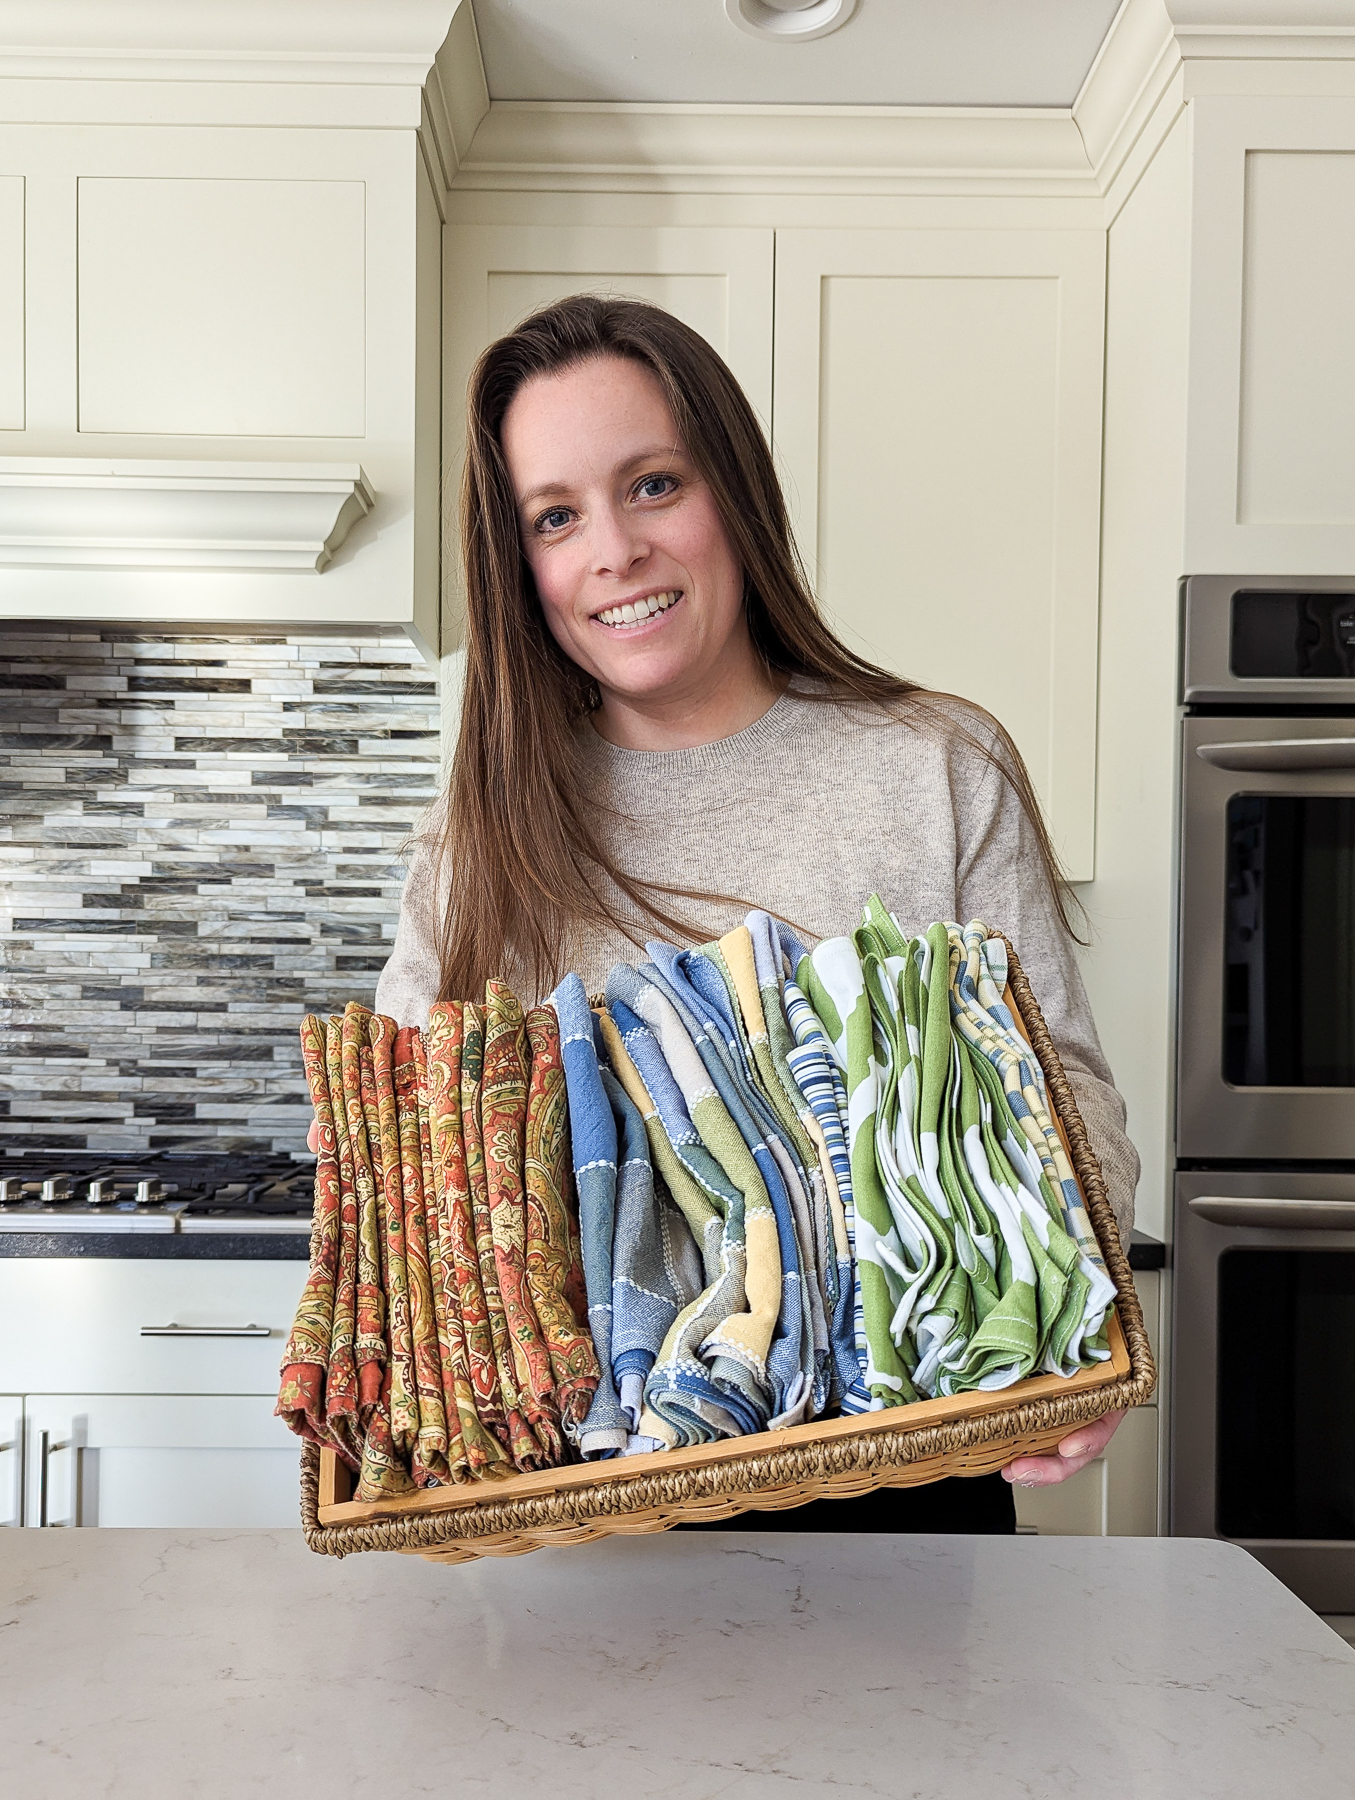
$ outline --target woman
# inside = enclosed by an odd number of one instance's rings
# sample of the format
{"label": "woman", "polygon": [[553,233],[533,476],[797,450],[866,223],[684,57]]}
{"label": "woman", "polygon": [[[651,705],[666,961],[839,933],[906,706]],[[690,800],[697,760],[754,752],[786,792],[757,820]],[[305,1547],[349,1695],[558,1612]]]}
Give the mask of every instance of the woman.
{"label": "woman", "polygon": [[[729,370],[702,338],[663,311],[638,303],[578,296],[544,309],[485,351],[471,382],[463,515],[467,616],[464,707],[449,792],[433,813],[407,878],[395,948],[376,989],[379,1010],[422,1026],[434,999],[472,995],[500,973],[524,996],[541,997],[572,967],[595,992],[611,967],[655,935],[695,944],[719,935],[760,904],[815,940],[852,927],[868,894],[878,891],[911,932],[937,919],[984,919],[1013,938],[1043,1008],[1103,1165],[1123,1234],[1128,1234],[1138,1166],[1076,969],[1066,893],[1021,758],[1000,726],[981,709],[892,676],[850,653],[820,616],[795,555],[784,500],[756,417]],[[1076,1472],[1108,1442],[1116,1419],[1074,1431],[1054,1456],[1021,1458],[997,1477],[940,1484],[734,1520],[758,1528],[1014,1530],[1010,1481],[1044,1485]]]}

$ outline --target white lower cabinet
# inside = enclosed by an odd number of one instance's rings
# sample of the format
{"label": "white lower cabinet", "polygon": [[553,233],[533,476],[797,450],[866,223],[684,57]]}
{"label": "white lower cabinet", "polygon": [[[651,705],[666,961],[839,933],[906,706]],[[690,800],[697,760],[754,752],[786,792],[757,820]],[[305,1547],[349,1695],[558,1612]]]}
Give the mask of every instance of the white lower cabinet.
{"label": "white lower cabinet", "polygon": [[0,1381],[15,1397],[0,1396],[0,1523],[31,1526],[290,1527],[298,1524],[298,1441],[274,1416],[280,1356],[308,1270],[305,1260],[0,1258]]}
{"label": "white lower cabinet", "polygon": [[[1126,1415],[1103,1454],[1075,1476],[1055,1486],[1016,1490],[1017,1527],[1043,1535],[1151,1536],[1159,1533],[1159,1413],[1156,1404],[1134,1409]],[[1161,1278],[1156,1270],[1136,1273],[1135,1281],[1154,1358],[1160,1363]]]}
{"label": "white lower cabinet", "polygon": [[41,1527],[286,1527],[298,1524],[298,1441],[272,1413],[276,1396],[52,1394],[26,1397],[24,1425],[26,1433],[24,1523]]}
{"label": "white lower cabinet", "polygon": [[23,1498],[23,1462],[24,1432],[22,1396],[15,1394],[0,1394],[0,1526],[19,1526],[22,1522]]}

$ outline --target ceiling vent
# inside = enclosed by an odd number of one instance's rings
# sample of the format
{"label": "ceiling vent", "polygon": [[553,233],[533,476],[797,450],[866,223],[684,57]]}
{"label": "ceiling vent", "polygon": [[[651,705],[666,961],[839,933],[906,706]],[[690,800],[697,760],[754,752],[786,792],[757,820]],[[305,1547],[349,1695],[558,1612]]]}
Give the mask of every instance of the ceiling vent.
{"label": "ceiling vent", "polygon": [[805,42],[824,37],[847,23],[856,8],[857,0],[724,0],[727,17],[743,31],[764,40],[785,43]]}

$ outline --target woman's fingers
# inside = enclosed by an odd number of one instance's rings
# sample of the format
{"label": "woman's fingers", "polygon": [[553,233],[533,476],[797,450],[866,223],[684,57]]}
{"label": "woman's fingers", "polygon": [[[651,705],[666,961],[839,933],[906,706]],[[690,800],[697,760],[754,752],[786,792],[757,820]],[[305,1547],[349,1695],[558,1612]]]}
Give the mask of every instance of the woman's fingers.
{"label": "woman's fingers", "polygon": [[1078,1428],[1060,1441],[1054,1454],[1018,1457],[1001,1472],[1008,1482],[1028,1487],[1039,1487],[1058,1484],[1076,1474],[1099,1456],[1108,1444],[1124,1415],[1122,1409],[1107,1414],[1103,1418]]}
{"label": "woman's fingers", "polygon": [[320,1129],[317,1121],[312,1121],[308,1131],[307,1140],[307,1148],[313,1154],[317,1154],[320,1146]]}

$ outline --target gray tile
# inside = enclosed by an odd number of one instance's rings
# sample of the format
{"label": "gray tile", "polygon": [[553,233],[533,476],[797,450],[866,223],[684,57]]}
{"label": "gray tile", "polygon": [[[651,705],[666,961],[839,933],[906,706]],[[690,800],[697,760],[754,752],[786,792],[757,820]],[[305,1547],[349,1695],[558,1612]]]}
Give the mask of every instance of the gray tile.
{"label": "gray tile", "polygon": [[0,1135],[110,1151],[176,1144],[297,1149],[308,1113],[295,1029],[304,1010],[336,1011],[349,998],[368,1000],[393,936],[403,866],[399,853],[437,789],[440,754],[436,684],[412,645],[398,633],[347,643],[303,633],[41,632],[25,626],[24,635],[0,629],[0,693],[7,696],[0,739],[0,912],[14,921],[3,945],[5,1030],[0,1059]]}

